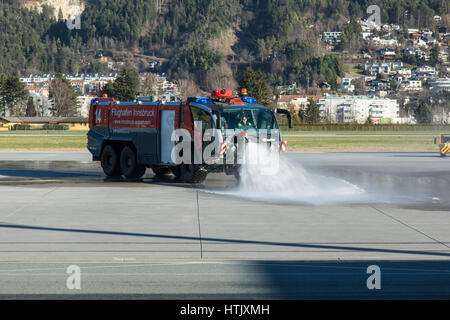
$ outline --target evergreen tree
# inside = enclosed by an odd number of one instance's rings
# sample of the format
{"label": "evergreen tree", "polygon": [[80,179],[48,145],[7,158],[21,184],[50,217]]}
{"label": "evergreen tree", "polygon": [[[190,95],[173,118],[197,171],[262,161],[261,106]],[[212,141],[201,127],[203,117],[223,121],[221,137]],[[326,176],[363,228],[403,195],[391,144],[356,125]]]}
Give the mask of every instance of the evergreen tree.
{"label": "evergreen tree", "polygon": [[414,116],[418,123],[423,124],[430,124],[432,121],[433,116],[432,114],[432,110],[430,104],[426,102],[420,102],[422,103],[418,104],[414,110]]}
{"label": "evergreen tree", "polygon": [[320,120],[320,111],[319,107],[313,98],[308,100],[308,105],[305,111],[305,114],[306,122],[311,124],[314,123],[318,123]]}
{"label": "evergreen tree", "polygon": [[117,77],[115,81],[106,84],[103,89],[103,93],[108,94],[108,96],[113,97],[120,101],[127,101],[134,100],[138,94],[139,86],[139,75],[137,71],[133,69],[124,69],[121,74]]}
{"label": "evergreen tree", "polygon": [[269,107],[273,107],[272,91],[268,83],[265,75],[263,71],[259,69],[256,73],[251,67],[247,67],[241,75],[239,83],[240,87],[246,88],[249,96],[256,98],[259,104]]}
{"label": "evergreen tree", "polygon": [[342,34],[341,41],[337,47],[338,50],[349,50],[353,52],[358,51],[362,44],[362,40],[361,31],[362,31],[361,26],[357,23],[355,19],[351,19],[350,23],[348,25]]}
{"label": "evergreen tree", "polygon": [[440,52],[439,47],[440,46],[436,45],[431,49],[430,55],[430,59],[429,62],[431,66],[435,66],[440,62],[439,59],[439,54]]}
{"label": "evergreen tree", "polygon": [[25,102],[28,96],[28,92],[24,88],[24,84],[20,82],[19,78],[14,76],[8,76],[0,80],[0,114],[5,114],[7,110],[12,110],[16,104]]}
{"label": "evergreen tree", "polygon": [[[86,55],[93,51],[112,49],[120,55],[120,51],[135,50],[140,53],[156,51],[156,55],[169,58],[169,75],[176,76],[188,71],[200,85],[205,82],[205,77],[221,71],[214,67],[221,65],[225,54],[233,66],[253,63],[256,57],[261,60],[257,62],[265,72],[271,84],[291,82],[296,82],[307,88],[313,88],[321,82],[327,82],[335,88],[335,81],[343,69],[334,60],[341,61],[338,57],[321,56],[318,40],[318,32],[342,28],[342,20],[349,19],[350,23],[344,26],[341,49],[356,51],[363,43],[356,18],[364,18],[367,1],[341,0],[334,1],[316,0],[312,1],[300,0],[191,0],[179,1],[143,0],[107,0],[85,1],[86,7],[82,15],[82,30],[69,30],[62,19],[62,12],[42,4],[42,12],[21,7],[22,0],[4,0],[0,7],[0,73],[11,75],[57,72],[77,72],[80,68],[77,63],[81,54]],[[382,7],[382,21],[406,26],[433,27],[433,15],[445,16],[448,11],[448,1],[434,0],[379,0],[378,6]],[[239,30],[236,44],[228,35],[229,30],[236,30],[237,25]],[[91,72],[103,72],[102,66],[90,64]],[[438,63],[437,48],[432,51],[432,63]],[[224,43],[216,41],[220,36]],[[233,54],[228,50],[231,44]],[[406,30],[404,38],[409,37]],[[412,56],[411,64],[415,64]]]}

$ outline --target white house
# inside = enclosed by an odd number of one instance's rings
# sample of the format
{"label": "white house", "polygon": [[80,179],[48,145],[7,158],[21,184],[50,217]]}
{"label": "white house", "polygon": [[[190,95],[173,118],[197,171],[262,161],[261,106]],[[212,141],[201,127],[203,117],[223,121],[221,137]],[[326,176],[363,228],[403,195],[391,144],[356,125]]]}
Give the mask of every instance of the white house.
{"label": "white house", "polygon": [[89,112],[91,101],[97,96],[95,95],[82,95],[77,97],[77,107],[78,105],[77,111],[78,115],[85,118],[89,117]]}
{"label": "white house", "polygon": [[352,93],[355,89],[355,86],[352,84],[351,83],[353,79],[354,78],[342,78],[342,82],[341,87],[342,92],[348,93]]}
{"label": "white house", "polygon": [[389,74],[391,71],[392,67],[391,63],[370,62],[369,63],[368,61],[365,65],[364,69],[366,73],[367,74],[372,75],[376,75],[380,73],[383,74]]}
{"label": "white house", "polygon": [[411,80],[402,81],[400,84],[400,90],[405,91],[418,91],[422,90],[422,82],[419,80],[413,80],[409,79]]}
{"label": "white house", "polygon": [[342,34],[342,32],[337,31],[333,31],[331,32],[323,32],[320,36],[322,40],[326,43],[331,44],[333,44],[341,42]]}
{"label": "white house", "polygon": [[396,69],[396,74],[403,77],[403,78],[407,78],[411,77],[411,69],[407,67],[400,67]]}
{"label": "white house", "polygon": [[450,92],[450,77],[445,77],[447,78],[439,78],[432,80],[429,82],[430,88],[433,91],[445,91]]}
{"label": "white house", "polygon": [[396,123],[399,116],[399,105],[397,100],[367,96],[349,96],[327,95],[317,101],[320,108],[322,117],[327,121],[334,122],[350,122],[365,123],[370,114],[373,123]]}

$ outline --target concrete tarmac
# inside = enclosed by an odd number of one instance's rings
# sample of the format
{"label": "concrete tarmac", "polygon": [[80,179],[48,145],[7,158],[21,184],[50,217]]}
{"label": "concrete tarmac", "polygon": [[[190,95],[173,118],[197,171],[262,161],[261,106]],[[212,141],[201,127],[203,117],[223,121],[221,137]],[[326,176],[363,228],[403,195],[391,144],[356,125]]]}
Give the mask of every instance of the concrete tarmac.
{"label": "concrete tarmac", "polygon": [[[234,178],[219,174],[210,175],[204,185],[195,187],[168,179],[155,179],[150,169],[140,181],[109,180],[105,178],[98,164],[90,162],[89,153],[30,153],[0,152],[0,298],[25,296],[44,297],[75,294],[65,287],[66,267],[75,264],[81,268],[85,285],[79,293],[87,297],[128,297],[132,295],[161,298],[256,298],[361,297],[365,298],[378,297],[449,297],[449,265],[450,261],[449,160],[435,154],[383,153],[334,153],[286,154],[289,162],[315,175],[348,182],[365,190],[370,197],[346,196],[345,202],[337,198],[324,204],[313,204],[303,201],[246,198],[245,194],[233,193],[237,186]],[[387,281],[384,292],[367,290],[367,267],[372,264],[379,265]]]}

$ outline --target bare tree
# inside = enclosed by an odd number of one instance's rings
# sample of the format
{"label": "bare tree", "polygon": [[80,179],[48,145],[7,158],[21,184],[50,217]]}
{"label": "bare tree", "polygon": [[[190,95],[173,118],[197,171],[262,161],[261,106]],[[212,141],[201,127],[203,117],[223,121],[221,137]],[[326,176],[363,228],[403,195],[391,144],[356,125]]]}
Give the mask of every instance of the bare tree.
{"label": "bare tree", "polygon": [[230,68],[224,62],[214,70],[207,73],[202,84],[202,88],[208,91],[211,91],[215,89],[224,88],[228,88],[232,90],[235,90],[239,87],[233,76]]}
{"label": "bare tree", "polygon": [[354,85],[355,94],[359,95],[363,95],[367,92],[367,88],[364,80],[362,77],[358,77],[360,78],[354,79],[350,83]]}
{"label": "bare tree", "polygon": [[11,116],[26,116],[27,102],[27,100],[21,100],[17,102],[12,106],[11,107],[9,111]]}
{"label": "bare tree", "polygon": [[67,80],[63,79],[59,77],[57,77],[51,81],[49,85],[50,97],[54,100],[54,105],[52,110],[53,116],[75,116],[77,112],[76,94],[73,89],[67,84]]}
{"label": "bare tree", "polygon": [[141,82],[139,91],[141,96],[149,96],[156,95],[160,92],[158,92],[157,83],[157,77],[152,73],[148,73],[145,77]]}
{"label": "bare tree", "polygon": [[36,109],[34,103],[33,97],[30,96],[28,99],[26,106],[26,110],[25,112],[27,117],[35,117],[37,114]]}
{"label": "bare tree", "polygon": [[184,79],[186,78],[178,80],[178,86],[182,100],[186,100],[188,98],[186,97],[196,96],[200,96],[204,94],[197,85],[192,79]]}

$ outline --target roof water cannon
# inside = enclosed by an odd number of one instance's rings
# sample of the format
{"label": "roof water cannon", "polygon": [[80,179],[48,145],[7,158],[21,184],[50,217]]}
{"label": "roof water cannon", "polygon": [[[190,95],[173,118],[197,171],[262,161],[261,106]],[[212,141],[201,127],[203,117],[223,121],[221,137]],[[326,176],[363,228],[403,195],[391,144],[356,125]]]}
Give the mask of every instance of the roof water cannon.
{"label": "roof water cannon", "polygon": [[228,89],[221,89],[217,90],[213,90],[211,94],[211,98],[214,102],[231,104],[240,105],[244,104],[243,100],[239,97],[233,97],[232,94],[232,90]]}
{"label": "roof water cannon", "polygon": [[229,89],[220,89],[218,90],[213,90],[211,94],[212,99],[213,98],[217,98],[221,99],[228,98],[232,96],[232,91]]}
{"label": "roof water cannon", "polygon": [[116,102],[115,98],[109,98],[105,93],[102,97],[98,97],[91,100],[91,105],[101,102],[108,102],[106,103]]}
{"label": "roof water cannon", "polygon": [[229,104],[243,105],[244,103],[242,99],[240,98],[228,98],[227,101]]}

